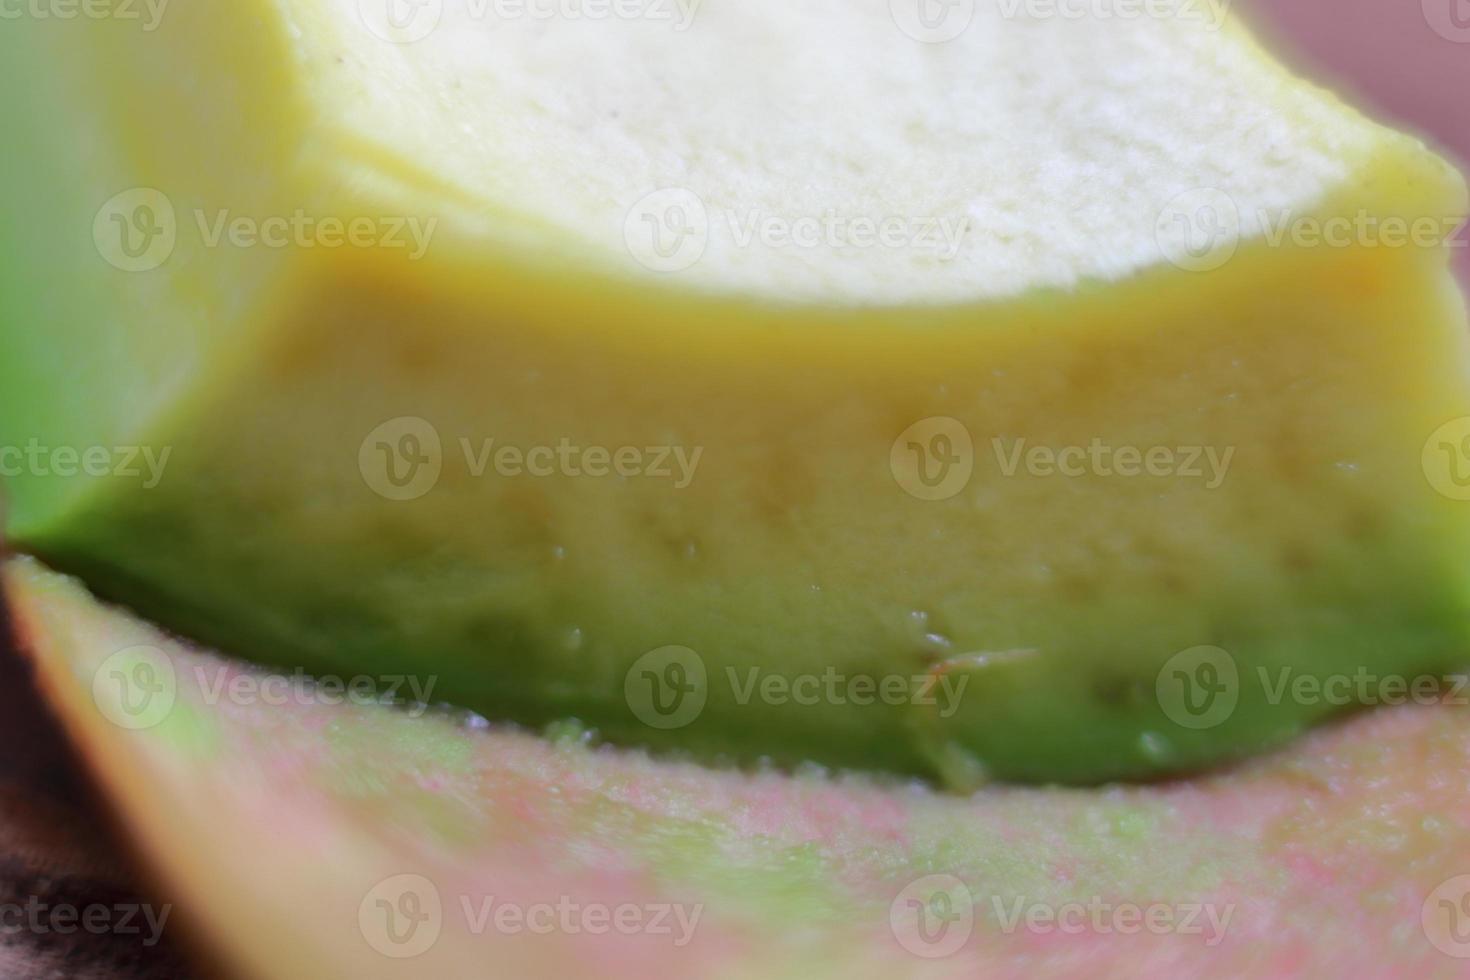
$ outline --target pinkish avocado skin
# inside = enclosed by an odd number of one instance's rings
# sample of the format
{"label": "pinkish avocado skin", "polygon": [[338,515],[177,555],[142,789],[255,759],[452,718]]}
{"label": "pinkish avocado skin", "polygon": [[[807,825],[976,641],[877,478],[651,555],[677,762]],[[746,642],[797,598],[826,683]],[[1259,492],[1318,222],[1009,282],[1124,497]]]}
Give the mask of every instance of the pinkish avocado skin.
{"label": "pinkish avocado skin", "polygon": [[[1288,750],[1219,775],[1152,786],[1092,789],[987,788],[965,799],[910,785],[816,772],[742,774],[593,747],[571,734],[552,741],[439,712],[422,716],[262,681],[263,674],[173,640],[25,558],[4,566],[5,590],[48,697],[187,919],[242,976],[372,976],[861,978],[1150,977],[1465,977],[1469,971],[1470,883],[1470,709],[1448,705],[1386,708],[1307,736]],[[531,909],[571,909],[548,932],[530,930]],[[624,916],[625,927],[597,929],[599,909]],[[161,699],[140,710],[137,683]],[[930,901],[923,924],[913,898]]]}

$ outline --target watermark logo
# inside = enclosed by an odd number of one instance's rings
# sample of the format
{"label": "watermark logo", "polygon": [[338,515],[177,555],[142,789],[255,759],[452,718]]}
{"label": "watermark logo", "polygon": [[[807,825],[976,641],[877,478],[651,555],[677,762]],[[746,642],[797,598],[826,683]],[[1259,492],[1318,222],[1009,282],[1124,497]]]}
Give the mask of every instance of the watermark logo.
{"label": "watermark logo", "polygon": [[855,214],[829,209],[819,214],[775,214],[758,208],[710,210],[697,195],[685,188],[668,188],[644,197],[625,215],[624,240],[632,256],[647,269],[662,273],[683,272],[705,256],[712,239],[739,251],[758,247],[769,251],[808,250],[855,252],[878,250],[907,253],[949,262],[957,257],[974,225],[970,215],[922,216],[903,214]]}
{"label": "watermark logo", "polygon": [[422,418],[407,416],[393,419],[375,428],[359,446],[359,469],[367,486],[382,497],[397,501],[417,500],[431,491],[441,479],[446,466],[452,463],[469,478],[482,479],[492,475],[505,479],[541,479],[560,477],[572,479],[665,480],[677,490],[685,490],[694,482],[705,449],[667,444],[612,447],[580,444],[565,436],[556,443],[526,446],[503,443],[494,438],[472,439],[461,435],[457,440],[458,456],[446,453],[438,429]]}
{"label": "watermark logo", "polygon": [[1300,247],[1345,249],[1356,246],[1398,249],[1408,248],[1429,249],[1441,247],[1456,249],[1465,247],[1465,243],[1456,238],[1456,232],[1464,223],[1461,216],[1437,217],[1424,214],[1413,218],[1398,215],[1380,215],[1363,209],[1353,213],[1324,216],[1295,214],[1289,209],[1259,211],[1257,217],[1266,244],[1273,248],[1288,244]]}
{"label": "watermark logo", "polygon": [[929,417],[907,427],[893,443],[890,450],[890,470],[898,485],[907,493],[920,500],[937,501],[955,497],[967,487],[973,474],[975,456],[972,435],[962,422],[950,417]]}
{"label": "watermark logo", "polygon": [[1201,24],[1206,31],[1217,31],[1222,27],[1229,12],[1230,0],[1000,0],[999,8],[1002,16],[1008,19],[1023,17],[1030,20],[1051,20],[1136,21],[1141,19],[1170,20]]}
{"label": "watermark logo", "polygon": [[853,705],[863,707],[879,704],[891,706],[911,705],[934,708],[937,718],[948,720],[957,713],[971,678],[970,673],[942,670],[913,674],[844,674],[829,666],[821,672],[790,675],[763,671],[758,667],[750,667],[742,673],[727,665],[724,674],[735,703],[744,707],[754,701],[773,706]]}
{"label": "watermark logo", "polygon": [[693,192],[683,188],[666,188],[647,195],[634,205],[625,218],[624,239],[630,254],[647,269],[661,273],[675,273],[689,269],[703,257],[709,242],[710,224],[708,212],[702,200]]}
{"label": "watermark logo", "polygon": [[367,435],[359,449],[359,470],[368,487],[380,496],[393,501],[407,501],[419,499],[429,493],[438,483],[443,469],[443,451],[439,433],[431,423],[419,417],[403,416],[384,422]]}
{"label": "watermark logo", "polygon": [[390,958],[405,959],[417,957],[431,949],[439,939],[443,926],[443,913],[441,897],[433,882],[419,874],[400,874],[381,881],[364,896],[358,909],[358,923],[361,934],[375,951]]}
{"label": "watermark logo", "polygon": [[707,702],[709,690],[707,669],[703,659],[693,650],[685,646],[670,645],[646,653],[635,662],[625,676],[624,689],[626,703],[640,721],[656,730],[672,730],[682,728],[694,722],[702,713]]}
{"label": "watermark logo", "polygon": [[13,478],[23,476],[66,479],[80,477],[138,480],[145,491],[155,489],[161,482],[172,454],[172,447],[130,446],[53,446],[41,443],[39,439],[33,437],[24,445],[0,445],[0,477]]}
{"label": "watermark logo", "polygon": [[1415,704],[1421,706],[1443,705],[1464,706],[1470,703],[1465,691],[1470,684],[1470,676],[1424,674],[1411,677],[1398,674],[1378,675],[1359,665],[1353,672],[1322,675],[1295,672],[1290,666],[1280,667],[1273,673],[1262,665],[1255,669],[1267,703],[1274,705],[1287,701],[1302,705],[1330,705],[1335,707]]}
{"label": "watermark logo", "polygon": [[1076,478],[1086,476],[1109,478],[1167,477],[1198,480],[1209,490],[1217,489],[1225,480],[1235,453],[1235,447],[1193,446],[1113,446],[1096,437],[1086,446],[1077,445],[1058,447],[1030,444],[1024,439],[1010,441],[994,438],[992,448],[1002,475],[1011,478],[1023,469],[1030,476]]}
{"label": "watermark logo", "polygon": [[122,192],[107,201],[96,214],[93,225],[93,241],[100,256],[113,267],[128,273],[148,272],[161,267],[172,255],[177,243],[178,229],[176,214],[170,199],[160,191],[150,188],[134,188]]}
{"label": "watermark logo", "polygon": [[195,665],[191,670],[204,703],[211,706],[223,703],[239,706],[267,705],[272,707],[325,705],[334,706],[347,704],[362,707],[390,704],[406,704],[408,717],[418,718],[427,713],[438,677],[396,674],[344,676],[307,673],[299,668],[289,673],[262,673],[236,669],[226,665]]}
{"label": "watermark logo", "polygon": [[1179,194],[1169,201],[1159,215],[1155,229],[1156,241],[1167,261],[1181,269],[1193,272],[1205,272],[1220,268],[1232,258],[1238,248],[1241,232],[1241,217],[1234,200],[1223,191],[1213,188],[1200,188]]}
{"label": "watermark logo", "polygon": [[973,934],[975,923],[975,904],[973,894],[961,879],[951,874],[935,874],[923,877],[908,884],[891,902],[889,920],[892,934],[904,949],[915,956],[926,959],[939,959],[951,956],[963,948]]}
{"label": "watermark logo", "polygon": [[170,903],[156,907],[150,904],[132,902],[75,904],[67,902],[48,902],[38,895],[29,895],[25,901],[0,903],[0,937],[26,933],[37,936],[87,934],[91,935],[142,936],[141,945],[149,949],[159,943],[172,909]]}
{"label": "watermark logo", "polygon": [[[1259,231],[1261,244],[1271,248],[1285,247],[1346,249],[1355,247],[1399,249],[1465,248],[1467,244],[1455,235],[1464,222],[1461,215],[1432,216],[1381,215],[1364,209],[1351,213],[1323,215],[1297,213],[1288,208],[1262,208],[1249,215],[1251,228]],[[1237,252],[1245,233],[1246,217],[1233,199],[1222,190],[1207,187],[1188,191],[1173,198],[1160,213],[1154,234],[1161,251],[1168,262],[1185,271],[1208,272],[1224,266]]]}
{"label": "watermark logo", "polygon": [[1421,0],[1423,13],[1427,23],[1438,35],[1452,42],[1470,44],[1470,0]]}
{"label": "watermark logo", "polygon": [[437,218],[422,219],[416,216],[358,215],[348,218],[314,215],[299,207],[288,214],[260,216],[233,213],[230,209],[194,210],[193,217],[199,239],[206,248],[216,249],[226,245],[239,249],[263,248],[277,250],[290,248],[309,249],[376,248],[406,252],[410,261],[419,261],[428,252],[439,223]]}
{"label": "watermark logo", "polygon": [[1431,435],[1423,447],[1421,459],[1424,474],[1433,489],[1447,498],[1458,501],[1470,501],[1470,415],[1446,422]]}
{"label": "watermark logo", "polygon": [[0,0],[0,21],[27,19],[42,21],[107,20],[139,23],[144,33],[151,33],[157,30],[171,0]]}
{"label": "watermark logo", "polygon": [[[438,225],[438,219],[387,215],[356,215],[349,218],[313,214],[300,207],[289,213],[262,216],[238,214],[228,209],[206,210],[198,207],[192,211],[192,231],[202,248],[273,249],[380,249],[406,252],[410,260],[420,260],[427,253]],[[93,225],[94,244],[105,261],[122,271],[134,273],[150,272],[164,265],[174,253],[184,229],[170,197],[152,188],[134,188],[112,197],[96,214]]]}
{"label": "watermark logo", "polygon": [[396,44],[410,44],[426,39],[438,26],[444,14],[444,0],[358,0],[359,14],[362,22],[371,33],[381,40]]}
{"label": "watermark logo", "polygon": [[1113,903],[1095,895],[1086,900],[1059,902],[1029,902],[1022,896],[1008,902],[992,895],[993,911],[1002,932],[1008,935],[1023,930],[1033,935],[1135,935],[1139,934],[1201,936],[1206,947],[1212,948],[1224,941],[1236,907],[1233,903],[1222,905],[1207,903]]}
{"label": "watermark logo", "polygon": [[615,905],[599,902],[582,902],[568,895],[560,895],[555,902],[515,903],[499,901],[492,895],[477,896],[477,901],[464,894],[459,903],[471,935],[481,935],[490,930],[503,935],[531,934],[538,935],[552,934],[601,936],[611,934],[626,936],[642,935],[671,937],[673,948],[683,948],[692,941],[704,910],[703,904],[622,902]]}
{"label": "watermark logo", "polygon": [[1224,649],[1213,646],[1197,646],[1175,654],[1163,666],[1156,678],[1156,695],[1161,708],[1169,719],[1183,728],[1198,730],[1214,728],[1228,720],[1235,711],[1240,693],[1239,671],[1234,658]]}
{"label": "watermark logo", "polygon": [[393,959],[410,959],[427,953],[440,938],[447,920],[457,913],[467,934],[601,936],[609,935],[669,937],[675,949],[691,943],[704,912],[703,904],[585,902],[565,893],[552,901],[530,903],[505,901],[492,894],[461,894],[447,906],[433,882],[419,874],[400,874],[379,882],[364,897],[359,907],[359,929],[374,950]]}
{"label": "watermark logo", "polygon": [[623,446],[615,447],[578,444],[563,436],[555,446],[547,444],[525,447],[509,444],[498,444],[495,438],[481,439],[477,445],[468,438],[461,437],[459,443],[466,470],[471,477],[480,478],[490,471],[503,478],[546,478],[556,476],[572,478],[641,478],[670,480],[676,490],[684,490],[693,482],[703,455],[703,447],[688,447],[677,445]]}
{"label": "watermark logo", "polygon": [[168,717],[176,702],[178,691],[176,671],[170,657],[160,648],[148,645],[139,645],[117,651],[100,664],[93,677],[92,692],[94,703],[105,718],[119,727],[128,730],[145,730],[155,727]]}
{"label": "watermark logo", "polygon": [[1436,949],[1448,956],[1459,959],[1470,959],[1470,874],[1463,874],[1448,879],[1435,888],[1425,900],[1421,909],[1421,925],[1425,935]]}
{"label": "watermark logo", "polygon": [[472,20],[486,19],[501,23],[520,21],[544,22],[553,20],[598,22],[612,20],[669,25],[674,32],[683,33],[691,27],[704,0],[466,0],[465,11]]}
{"label": "watermark logo", "polygon": [[905,35],[920,43],[939,44],[953,40],[965,32],[973,21],[976,10],[976,0],[889,0],[889,11],[894,22]]}

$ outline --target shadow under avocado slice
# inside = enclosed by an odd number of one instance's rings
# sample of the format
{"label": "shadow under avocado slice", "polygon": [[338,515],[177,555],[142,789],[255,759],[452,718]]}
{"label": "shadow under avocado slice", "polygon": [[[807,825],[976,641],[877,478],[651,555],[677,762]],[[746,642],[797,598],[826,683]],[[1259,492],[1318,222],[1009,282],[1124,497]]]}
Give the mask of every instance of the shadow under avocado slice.
{"label": "shadow under avocado slice", "polygon": [[178,909],[241,975],[266,977],[888,977],[1360,975],[1464,976],[1470,938],[1470,710],[1446,705],[1385,709],[1307,736],[1288,750],[1217,776],[1154,786],[1086,790],[992,787],[966,798],[869,778],[718,771],[622,751],[487,729],[452,718],[342,701],[192,648],[90,597],[80,585],[22,557],[3,567],[4,588],[47,695],[147,857],[179,900]]}

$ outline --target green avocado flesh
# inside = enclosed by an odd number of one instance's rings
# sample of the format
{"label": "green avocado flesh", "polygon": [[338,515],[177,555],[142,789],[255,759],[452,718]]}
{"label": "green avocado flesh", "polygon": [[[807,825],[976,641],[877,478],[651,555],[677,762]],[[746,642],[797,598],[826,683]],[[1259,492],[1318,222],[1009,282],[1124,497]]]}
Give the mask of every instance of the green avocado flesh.
{"label": "green avocado flesh", "polygon": [[[1100,978],[1370,976],[1461,978],[1469,949],[1458,908],[1470,891],[1470,709],[1450,704],[1386,708],[1312,734],[1291,748],[1215,776],[1147,787],[1092,789],[989,787],[968,797],[864,777],[720,771],[564,738],[557,742],[377,705],[342,703],[341,695],[261,672],[176,641],[128,614],[97,604],[80,585],[21,558],[3,566],[4,590],[47,697],[114,802],[174,909],[169,923],[186,922],[241,977],[547,977],[951,980],[1047,976]],[[624,909],[621,930],[596,917]]]}
{"label": "green avocado flesh", "polygon": [[[989,778],[1080,784],[1189,771],[1283,742],[1334,711],[1460,667],[1470,653],[1470,511],[1464,501],[1470,405],[1465,312],[1439,243],[1466,210],[1464,181],[1418,142],[1378,126],[1278,67],[1225,11],[1191,1],[1142,20],[1043,18],[982,3],[968,28],[941,42],[879,0],[708,0],[684,31],[650,20],[488,20],[458,1],[404,35],[348,0],[237,0],[173,6],[149,31],[125,20],[17,21],[0,33],[1,112],[11,149],[0,158],[0,445],[10,543],[169,628],[248,660],[332,678],[402,679],[496,720],[538,727],[575,720],[610,741],[728,759],[912,774],[963,789]],[[1421,230],[1411,245],[1388,240],[1395,224]]]}

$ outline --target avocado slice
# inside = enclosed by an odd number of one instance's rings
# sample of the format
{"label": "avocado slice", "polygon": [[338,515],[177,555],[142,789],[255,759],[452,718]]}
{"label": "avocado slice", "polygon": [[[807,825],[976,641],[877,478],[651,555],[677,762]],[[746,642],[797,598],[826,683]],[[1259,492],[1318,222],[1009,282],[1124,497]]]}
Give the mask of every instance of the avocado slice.
{"label": "avocado slice", "polygon": [[[883,1],[708,0],[683,31],[651,19],[521,18],[482,3],[422,4],[408,21],[347,0],[244,0],[170,8],[150,32],[120,19],[17,23],[0,38],[0,76],[13,92],[0,117],[18,151],[0,161],[0,424],[12,542],[167,626],[246,658],[328,674],[413,675],[487,716],[538,726],[575,718],[614,741],[738,759],[861,767],[972,785],[987,778],[1084,783],[1189,770],[1284,741],[1341,705],[1274,694],[1279,679],[1440,675],[1462,662],[1470,636],[1470,515],[1462,501],[1469,394],[1464,310],[1438,242],[1466,210],[1464,182],[1417,141],[1377,126],[1272,62],[1224,8],[1179,2],[1134,19],[1031,17],[1023,5],[981,5],[951,38]],[[1404,245],[1388,229],[1431,229]]]}
{"label": "avocado slice", "polygon": [[[81,585],[24,558],[3,566],[4,588],[44,689],[174,902],[172,921],[190,923],[242,977],[485,976],[952,978],[983,976],[1274,976],[1387,975],[1458,978],[1469,950],[1458,905],[1470,894],[1467,764],[1470,760],[1470,713],[1460,704],[1387,708],[1314,733],[1291,748],[1221,774],[1172,784],[1094,789],[991,787],[967,797],[865,776],[746,774],[468,724],[463,718],[357,703],[220,658],[93,600]],[[621,929],[596,918],[623,907]]]}

